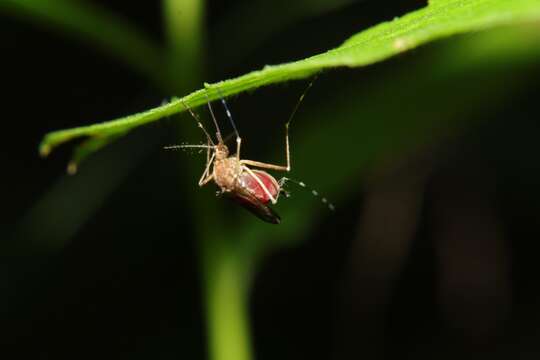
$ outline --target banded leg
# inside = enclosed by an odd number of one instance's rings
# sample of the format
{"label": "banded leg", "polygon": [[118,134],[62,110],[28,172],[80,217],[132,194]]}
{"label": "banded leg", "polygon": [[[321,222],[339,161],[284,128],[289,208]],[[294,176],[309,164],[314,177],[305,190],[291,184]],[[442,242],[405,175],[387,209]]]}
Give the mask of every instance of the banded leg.
{"label": "banded leg", "polygon": [[224,142],[222,136],[217,120],[215,116],[212,108],[211,103],[208,96],[206,92],[205,91],[205,96],[207,101],[207,105],[216,129],[216,135],[217,139],[220,144]]}
{"label": "banded leg", "polygon": [[241,139],[235,123],[232,117],[232,115],[226,102],[222,95],[220,90],[218,89],[221,99],[220,99],[225,109],[226,114],[233,128],[234,132],[236,136],[236,157],[238,161],[240,161],[240,157]]}
{"label": "banded leg", "polygon": [[326,205],[329,209],[329,210],[333,211],[335,210],[335,206],[330,202],[329,202],[327,198],[323,196],[316,190],[307,185],[303,182],[292,179],[286,177],[282,177],[278,182],[278,184],[280,187],[280,191],[284,192],[286,197],[289,197],[288,192],[282,189],[286,182],[290,182],[294,183],[299,186],[308,190],[312,193],[313,196],[318,197],[319,197],[322,203]]}

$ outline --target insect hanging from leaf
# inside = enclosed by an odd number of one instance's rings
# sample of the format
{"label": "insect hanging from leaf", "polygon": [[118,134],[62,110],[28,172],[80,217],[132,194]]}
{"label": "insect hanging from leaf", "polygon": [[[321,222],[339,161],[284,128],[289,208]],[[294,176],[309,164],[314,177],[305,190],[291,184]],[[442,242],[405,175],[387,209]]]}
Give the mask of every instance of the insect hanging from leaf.
{"label": "insect hanging from leaf", "polygon": [[[206,102],[216,130],[216,141],[214,141],[203,125],[200,119],[183,100],[182,105],[188,110],[206,136],[207,145],[176,145],[164,147],[167,149],[174,149],[197,148],[206,149],[206,164],[205,169],[198,183],[199,186],[203,186],[212,181],[220,188],[220,193],[224,194],[266,222],[277,224],[281,221],[280,216],[269,206],[276,204],[281,193],[287,193],[282,189],[286,181],[292,181],[306,188],[304,183],[295,181],[285,177],[277,181],[274,177],[264,170],[270,170],[286,172],[291,171],[291,165],[289,141],[289,125],[305,95],[314,82],[311,81],[299,100],[285,125],[285,145],[286,165],[277,165],[253,160],[243,159],[240,156],[242,141],[226,101],[221,97],[225,112],[232,126],[236,140],[236,153],[232,156],[225,142],[210,102]],[[323,202],[327,203],[332,210],[334,206],[328,203],[324,197]],[[316,195],[316,191],[311,191]]]}

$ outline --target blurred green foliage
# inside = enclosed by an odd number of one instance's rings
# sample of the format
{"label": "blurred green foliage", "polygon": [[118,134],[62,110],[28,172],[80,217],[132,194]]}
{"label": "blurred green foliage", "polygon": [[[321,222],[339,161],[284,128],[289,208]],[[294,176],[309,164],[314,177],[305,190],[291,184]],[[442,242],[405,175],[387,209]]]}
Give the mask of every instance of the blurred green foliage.
{"label": "blurred green foliage", "polygon": [[0,4],[0,10],[27,21],[35,22],[54,29],[62,34],[93,45],[130,66],[136,71],[151,79],[161,86],[166,86],[168,80],[163,72],[165,55],[162,47],[158,45],[144,32],[134,26],[121,16],[113,13],[89,1],[69,0],[42,1],[38,0],[3,0]]}

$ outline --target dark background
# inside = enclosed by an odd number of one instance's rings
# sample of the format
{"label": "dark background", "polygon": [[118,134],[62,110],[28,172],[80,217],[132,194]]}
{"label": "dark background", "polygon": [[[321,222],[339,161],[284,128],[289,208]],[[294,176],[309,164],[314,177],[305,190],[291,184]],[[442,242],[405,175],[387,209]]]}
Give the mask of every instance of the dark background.
{"label": "dark background", "polygon": [[[374,163],[359,184],[338,200],[336,213],[322,210],[320,220],[312,222],[301,243],[268,253],[255,277],[250,306],[255,354],[257,359],[443,357],[537,358],[538,352],[539,292],[537,258],[539,225],[538,66],[527,69],[527,80],[503,103],[481,114],[484,119],[449,139],[434,141],[389,163]],[[40,25],[3,14],[1,19],[3,80],[2,227],[0,354],[1,358],[92,358],[105,355],[121,358],[205,358],[206,342],[198,256],[190,207],[183,194],[203,190],[206,202],[223,201],[213,197],[214,189],[197,189],[198,173],[183,171],[177,164],[190,154],[164,152],[161,146],[184,141],[195,143],[201,139],[181,139],[172,118],[141,128],[102,151],[81,168],[76,185],[64,176],[70,145],[62,147],[46,160],[39,158],[36,148],[45,132],[115,118],[156,106],[176,94],[164,93],[123,64],[86,45]],[[207,5],[208,83],[233,77],[268,64],[298,59],[337,46],[352,33],[426,5],[422,1],[356,2],[285,26],[239,60],[219,61],[223,43],[213,43],[221,22],[246,2],[212,2]],[[365,69],[341,69],[320,75],[303,107],[323,103],[352,83],[373,83],[433,52],[433,45]],[[260,90],[230,100],[236,118],[285,118],[306,84],[293,84]],[[99,1],[104,6],[126,17],[157,39],[162,38],[159,2]],[[253,158],[262,159],[270,148],[279,147],[282,128],[262,122],[238,122]],[[228,203],[224,206],[230,218],[251,216]],[[333,177],[327,162],[319,163],[318,177]],[[343,141],[363,141],[362,134],[348,134],[344,126]],[[225,48],[233,51],[242,38],[232,36]],[[321,151],[341,139],[321,139]],[[257,19],[246,19],[244,27],[257,26]],[[335,164],[355,159],[346,153]],[[309,183],[317,188],[318,178],[309,178]],[[474,85],[474,79],[453,89]],[[314,197],[311,206],[324,208]],[[107,191],[93,193],[96,186]]]}

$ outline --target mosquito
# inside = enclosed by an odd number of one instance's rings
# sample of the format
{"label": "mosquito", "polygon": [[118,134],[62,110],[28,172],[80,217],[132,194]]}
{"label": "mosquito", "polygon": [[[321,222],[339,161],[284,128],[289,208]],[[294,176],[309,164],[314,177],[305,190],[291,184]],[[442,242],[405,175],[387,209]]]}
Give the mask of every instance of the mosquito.
{"label": "mosquito", "polygon": [[[232,156],[224,140],[213,110],[210,101],[206,102],[216,130],[216,141],[214,141],[198,117],[182,99],[182,104],[190,113],[206,136],[207,145],[176,145],[164,147],[167,149],[198,148],[206,149],[206,167],[197,185],[201,187],[212,181],[220,188],[219,194],[225,194],[264,221],[279,225],[281,218],[270,206],[276,204],[281,193],[287,194],[283,189],[284,182],[291,181],[305,187],[307,186],[303,183],[284,177],[278,181],[265,170],[269,170],[285,172],[291,172],[291,162],[289,140],[289,126],[300,104],[313,84],[313,80],[302,94],[285,125],[285,149],[286,165],[280,165],[240,158],[242,141],[228,106],[223,97],[220,99],[226,114],[232,126],[236,141],[236,152]],[[312,190],[314,195],[318,195],[317,191]],[[324,197],[323,202],[328,203]],[[334,207],[329,203],[330,209]]]}

